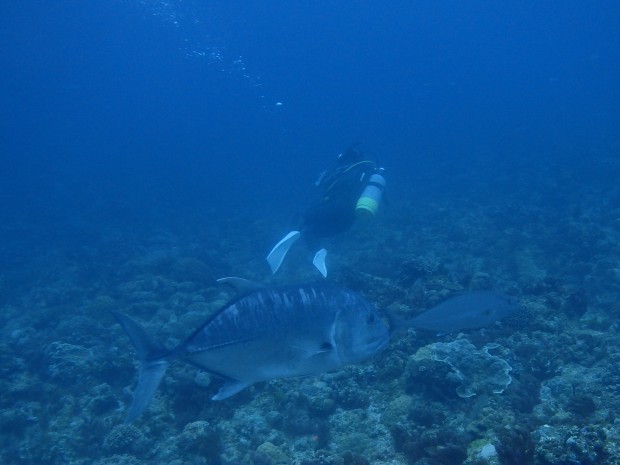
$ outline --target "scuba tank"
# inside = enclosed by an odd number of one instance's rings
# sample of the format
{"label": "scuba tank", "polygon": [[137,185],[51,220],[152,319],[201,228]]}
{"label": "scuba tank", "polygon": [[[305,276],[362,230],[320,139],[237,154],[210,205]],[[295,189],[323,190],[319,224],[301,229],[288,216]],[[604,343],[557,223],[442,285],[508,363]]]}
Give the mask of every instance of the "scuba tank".
{"label": "scuba tank", "polygon": [[386,182],[385,178],[380,173],[374,173],[369,177],[368,182],[357,202],[356,211],[357,216],[361,218],[371,218],[376,214],[380,204],[383,192],[385,188]]}

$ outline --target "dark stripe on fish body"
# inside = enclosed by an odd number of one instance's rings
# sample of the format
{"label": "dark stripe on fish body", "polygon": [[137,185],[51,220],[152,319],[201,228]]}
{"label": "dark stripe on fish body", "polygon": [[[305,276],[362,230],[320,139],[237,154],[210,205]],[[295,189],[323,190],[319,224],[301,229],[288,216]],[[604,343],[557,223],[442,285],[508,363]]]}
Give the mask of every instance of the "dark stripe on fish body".
{"label": "dark stripe on fish body", "polygon": [[[237,298],[214,315],[191,335],[182,346],[184,351],[191,353],[215,348],[267,334],[272,334],[277,338],[278,332],[290,328],[292,322],[297,325],[310,325],[335,317],[337,310],[344,302],[358,300],[356,294],[326,284],[302,286],[286,286],[268,289],[262,289]],[[238,335],[234,341],[227,336],[233,334]]]}

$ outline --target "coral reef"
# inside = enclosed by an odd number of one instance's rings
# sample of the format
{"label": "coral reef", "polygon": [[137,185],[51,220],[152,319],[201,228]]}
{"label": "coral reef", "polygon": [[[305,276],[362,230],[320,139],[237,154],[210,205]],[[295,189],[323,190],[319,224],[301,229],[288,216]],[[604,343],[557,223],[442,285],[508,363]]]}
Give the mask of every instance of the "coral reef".
{"label": "coral reef", "polygon": [[[271,223],[222,216],[194,230],[155,231],[134,237],[125,231],[110,233],[91,246],[65,244],[31,257],[27,269],[0,272],[3,293],[0,317],[0,461],[7,465],[58,463],[66,465],[137,465],[145,463],[220,465],[446,465],[513,465],[620,464],[620,425],[615,415],[620,409],[619,271],[616,258],[620,253],[620,211],[582,205],[578,199],[561,211],[547,211],[532,203],[481,204],[465,200],[438,204],[399,202],[379,225],[352,231],[346,239],[334,238],[330,280],[360,292],[382,309],[408,319],[437,304],[455,291],[499,289],[519,298],[525,311],[488,327],[460,334],[431,334],[407,330],[393,333],[390,348],[370,362],[323,375],[258,384],[223,402],[210,401],[222,381],[216,376],[173,362],[152,404],[141,418],[129,425],[122,423],[136,378],[134,353],[107,311],[119,309],[137,318],[168,347],[174,347],[233,296],[213,280],[215,276],[234,274],[271,283],[315,279],[308,266],[291,267],[286,275],[267,278],[263,257],[256,254],[256,240],[267,245],[274,234]],[[29,248],[12,245],[3,252],[26,255]]]}

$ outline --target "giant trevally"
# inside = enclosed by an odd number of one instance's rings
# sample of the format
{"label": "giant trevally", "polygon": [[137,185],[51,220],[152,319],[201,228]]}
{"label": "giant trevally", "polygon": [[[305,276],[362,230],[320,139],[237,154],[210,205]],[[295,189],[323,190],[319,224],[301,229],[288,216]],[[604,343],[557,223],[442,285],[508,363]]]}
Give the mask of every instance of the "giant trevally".
{"label": "giant trevally", "polygon": [[388,329],[373,306],[357,293],[325,283],[282,286],[270,288],[253,287],[249,293],[242,295],[224,307],[200,326],[179,346],[169,350],[146,333],[142,327],[128,316],[117,312],[112,312],[132,341],[140,361],[139,378],[125,422],[131,422],[143,412],[152,398],[166,370],[168,362],[173,359],[182,359],[227,380],[212,400],[221,400],[230,397],[248,386],[261,381],[327,372],[351,364],[360,362],[383,350],[389,343]]}
{"label": "giant trevally", "polygon": [[407,322],[406,325],[421,329],[446,333],[483,327],[493,323],[518,310],[520,306],[517,299],[501,292],[493,291],[473,291],[460,294],[446,300]]}

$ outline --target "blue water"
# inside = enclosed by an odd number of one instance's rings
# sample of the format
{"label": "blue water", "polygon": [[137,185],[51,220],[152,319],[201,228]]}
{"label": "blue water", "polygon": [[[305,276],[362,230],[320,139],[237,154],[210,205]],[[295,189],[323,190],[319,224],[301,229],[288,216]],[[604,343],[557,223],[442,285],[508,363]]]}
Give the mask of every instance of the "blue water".
{"label": "blue water", "polygon": [[[264,258],[298,213],[319,198],[313,182],[352,142],[375,154],[386,171],[386,201],[375,223],[334,240],[330,249],[330,279],[361,292],[378,306],[396,305],[412,314],[437,304],[452,291],[495,288],[520,296],[534,317],[536,328],[473,337],[478,348],[490,340],[503,344],[515,375],[532,372],[536,382],[520,379],[522,398],[538,399],[541,386],[555,375],[545,360],[588,367],[606,358],[589,359],[600,340],[587,339],[590,349],[561,361],[564,330],[573,343],[587,331],[604,333],[609,347],[615,347],[619,295],[617,259],[620,230],[620,2],[611,0],[506,2],[490,1],[337,1],[91,0],[69,1],[23,0],[0,4],[0,288],[2,357],[15,363],[1,373],[20,385],[0,401],[1,410],[44,394],[27,387],[47,385],[50,400],[70,392],[82,409],[94,386],[108,386],[111,393],[97,417],[106,418],[84,434],[77,419],[71,426],[77,444],[101,441],[123,419],[132,372],[131,350],[105,309],[123,310],[159,329],[172,313],[182,320],[184,305],[224,300],[211,279],[233,273],[260,280],[272,280]],[[40,446],[38,424],[64,452],[51,459],[34,446],[31,459],[20,456],[29,447],[2,443],[8,463],[78,463],[92,452],[63,443],[63,407],[43,407],[37,421],[23,423],[0,415],[0,431],[16,431]],[[249,399],[193,415],[209,396],[176,403],[170,409],[185,414],[148,436],[155,444],[195,419],[225,417]],[[276,280],[319,277],[299,251]],[[82,372],[71,350],[57,349],[60,340],[100,355]],[[536,416],[534,424],[558,428],[558,451],[566,441],[569,422]],[[197,317],[164,335],[179,340],[195,330]],[[606,428],[598,391],[582,391],[596,402],[600,418],[587,420]],[[597,463],[556,453],[556,463]],[[432,447],[425,443],[418,446],[397,445],[395,453]],[[66,379],[50,372],[60,358]],[[451,418],[470,408],[452,402]],[[411,353],[431,339],[406,343]],[[588,401],[569,408],[588,413]],[[374,385],[357,373],[359,387]],[[250,451],[268,439],[259,434]],[[93,459],[118,451],[111,446]],[[414,399],[424,395],[414,389],[406,392]],[[124,369],[105,366],[117,359]],[[401,347],[394,357],[410,355]],[[595,315],[582,321],[586,308]],[[489,420],[487,432],[498,427]]]}
{"label": "blue water", "polygon": [[2,84],[0,88],[3,223],[53,219],[63,225],[80,215],[116,222],[128,210],[135,221],[183,208],[187,215],[210,208],[233,208],[250,204],[276,210],[307,201],[315,175],[330,165],[336,155],[354,141],[377,153],[388,171],[391,192],[433,196],[485,189],[502,194],[518,186],[540,183],[566,172],[588,168],[587,183],[609,182],[609,171],[602,162],[618,154],[620,113],[619,5],[612,1],[511,4],[454,2],[265,2],[134,1],[116,0],[108,2],[23,2],[2,5]]}

